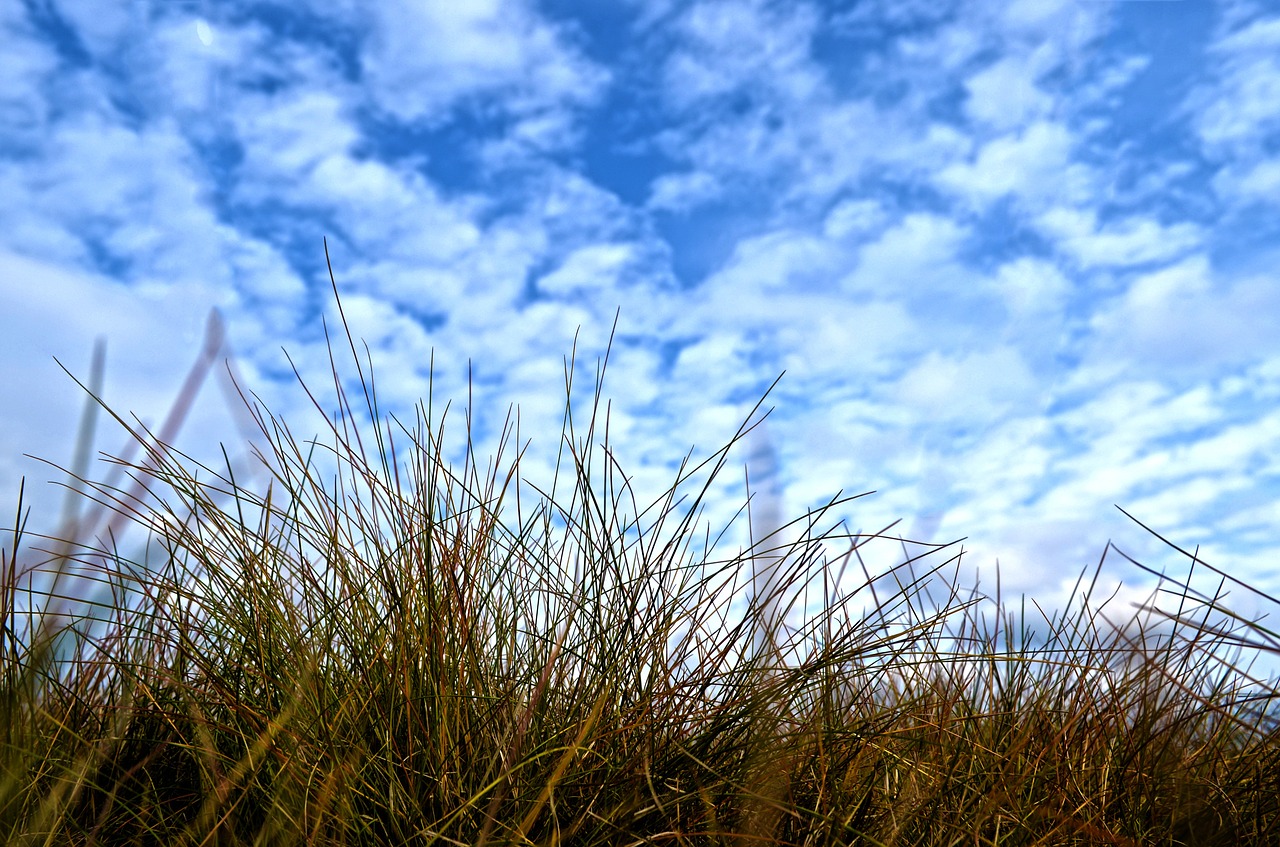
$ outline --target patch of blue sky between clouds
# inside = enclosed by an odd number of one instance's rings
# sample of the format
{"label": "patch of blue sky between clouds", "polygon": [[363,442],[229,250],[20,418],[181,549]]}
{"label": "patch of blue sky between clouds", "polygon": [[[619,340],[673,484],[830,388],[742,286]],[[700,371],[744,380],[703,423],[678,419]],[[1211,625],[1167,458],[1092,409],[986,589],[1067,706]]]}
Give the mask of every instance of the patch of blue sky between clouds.
{"label": "patch of blue sky between clouds", "polygon": [[[689,447],[717,448],[782,369],[770,422],[781,511],[794,514],[844,491],[880,490],[848,507],[848,529],[876,530],[901,517],[903,535],[937,542],[968,535],[966,560],[988,572],[998,558],[1004,587],[1056,601],[1110,539],[1160,568],[1184,564],[1113,509],[1117,503],[1230,572],[1275,590],[1280,449],[1280,278],[1280,17],[1261,3],[1019,1],[1005,4],[860,2],[486,0],[468,3],[117,3],[53,0],[0,7],[0,282],[5,362],[0,504],[13,502],[20,474],[42,482],[50,473],[18,456],[69,457],[79,396],[50,358],[84,367],[95,334],[109,337],[107,399],[158,417],[193,359],[208,308],[222,309],[242,375],[272,407],[301,426],[310,412],[280,347],[330,405],[321,317],[337,328],[320,238],[327,236],[347,317],[374,357],[383,407],[406,415],[433,378],[438,398],[464,402],[472,375],[479,450],[493,448],[509,403],[520,402],[530,475],[551,471],[563,404],[563,361],[578,335],[578,388],[589,387],[616,311],[622,311],[607,384],[619,461],[656,497]],[[238,437],[210,389],[181,443],[217,463],[216,439]],[[740,506],[741,475],[729,474],[707,516],[715,526]],[[58,490],[35,484],[34,503],[52,509]]]}

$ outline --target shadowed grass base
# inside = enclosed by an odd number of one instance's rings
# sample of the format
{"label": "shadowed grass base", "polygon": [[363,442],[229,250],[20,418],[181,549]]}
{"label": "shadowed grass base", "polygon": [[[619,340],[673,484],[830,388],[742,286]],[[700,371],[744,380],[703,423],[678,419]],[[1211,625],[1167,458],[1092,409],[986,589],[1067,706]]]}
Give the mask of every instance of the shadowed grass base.
{"label": "shadowed grass base", "polygon": [[[454,469],[444,457],[445,423],[426,400],[411,428],[380,415],[371,371],[361,370],[362,410],[357,417],[334,372],[342,413],[323,438],[301,443],[257,403],[249,404],[269,447],[270,486],[258,494],[139,431],[144,458],[126,464],[148,497],[90,482],[85,496],[148,530],[148,555],[128,560],[110,543],[77,536],[31,540],[19,519],[5,547],[0,636],[0,837],[6,845],[497,844],[1219,845],[1280,843],[1280,752],[1270,682],[1243,687],[1247,672],[1222,654],[1241,641],[1275,652],[1275,634],[1182,585],[1172,588],[1181,607],[1156,640],[1107,624],[1083,580],[1072,607],[1034,634],[999,605],[955,590],[941,603],[926,599],[925,584],[956,560],[903,562],[864,611],[873,577],[830,582],[871,538],[817,531],[822,513],[805,516],[803,538],[780,549],[755,548],[718,561],[697,521],[710,476],[724,466],[730,445],[681,475],[658,502],[638,505],[593,414],[583,433],[567,413],[555,486],[530,507],[511,444],[521,442],[513,424],[493,461]],[[822,581],[827,606],[764,653],[749,650],[765,604],[735,602],[749,584],[752,556],[780,556],[791,596],[808,580]],[[40,612],[69,607],[36,576],[73,564],[94,574],[114,599],[102,621]]]}

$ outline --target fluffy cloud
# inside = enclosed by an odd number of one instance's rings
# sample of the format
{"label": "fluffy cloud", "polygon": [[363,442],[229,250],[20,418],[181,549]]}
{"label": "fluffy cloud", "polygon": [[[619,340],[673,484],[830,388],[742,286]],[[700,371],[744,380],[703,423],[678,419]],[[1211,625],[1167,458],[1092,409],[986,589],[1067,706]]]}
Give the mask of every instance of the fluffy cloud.
{"label": "fluffy cloud", "polygon": [[1205,256],[1193,256],[1178,263],[1135,279],[1125,292],[1096,314],[1091,323],[1096,336],[1096,354],[1101,358],[1120,359],[1140,368],[1159,367],[1161,371],[1184,378],[1203,375],[1210,368],[1239,365],[1275,355],[1280,349],[1268,317],[1280,310],[1280,291],[1268,277],[1254,277],[1228,282],[1217,278]]}
{"label": "fluffy cloud", "polygon": [[[654,493],[690,447],[717,448],[782,369],[771,426],[784,513],[822,504],[839,489],[883,491],[832,516],[863,528],[971,537],[971,559],[1007,567],[1003,585],[1057,591],[1064,571],[1094,561],[1108,537],[1134,538],[1113,502],[1154,510],[1258,575],[1276,550],[1259,503],[1275,499],[1274,469],[1264,449],[1273,430],[1280,357],[1266,318],[1277,313],[1272,218],[1253,212],[1275,201],[1275,20],[1256,9],[1211,10],[1216,28],[1192,27],[1147,5],[1028,0],[1000,5],[866,1],[841,12],[817,3],[643,0],[593,9],[529,3],[339,3],[92,7],[73,2],[0,6],[0,267],[7,299],[8,455],[60,448],[78,397],[33,410],[25,399],[59,377],[45,367],[54,351],[82,361],[95,334],[109,330],[111,395],[163,410],[213,304],[223,308],[242,374],[280,412],[306,411],[281,346],[319,392],[330,379],[321,319],[337,330],[321,239],[325,236],[356,341],[370,344],[385,410],[405,413],[432,384],[439,400],[472,401],[478,451],[496,446],[509,402],[523,404],[531,473],[553,469],[566,356],[577,338],[576,386],[590,386],[621,308],[606,392],[628,473]],[[714,488],[713,523],[739,506],[737,480]],[[191,432],[214,443],[218,407]],[[1159,24],[1177,35],[1168,42],[1137,37]],[[0,467],[11,490],[19,465]]]}
{"label": "fluffy cloud", "polygon": [[403,121],[443,122],[454,107],[482,97],[523,119],[594,100],[608,80],[607,72],[582,57],[563,32],[536,15],[523,0],[484,0],[462,4],[396,2],[379,4],[373,14],[372,31],[361,57],[363,70],[379,106]]}

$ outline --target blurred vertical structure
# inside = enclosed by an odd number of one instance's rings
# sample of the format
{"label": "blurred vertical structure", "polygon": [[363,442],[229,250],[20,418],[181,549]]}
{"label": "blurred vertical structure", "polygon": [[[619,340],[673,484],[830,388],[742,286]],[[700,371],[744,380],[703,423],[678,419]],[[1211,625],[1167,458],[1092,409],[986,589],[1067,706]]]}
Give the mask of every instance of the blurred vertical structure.
{"label": "blurred vertical structure", "polygon": [[[147,540],[140,540],[137,558],[128,560],[121,552],[123,538],[153,500],[151,473],[164,464],[201,388],[221,358],[226,368],[217,373],[228,411],[247,445],[240,476],[256,476],[256,462],[248,452],[254,432],[220,313],[214,308],[207,318],[202,346],[160,427],[155,434],[137,418],[134,426],[109,411],[103,399],[106,351],[105,338],[96,340],[87,385],[58,363],[86,394],[70,470],[48,460],[41,460],[67,475],[65,503],[54,536],[41,536],[52,542],[51,548],[36,547],[25,554],[12,579],[24,579],[29,607],[21,611],[29,620],[29,637],[40,627],[61,627],[73,619],[95,624],[109,623],[128,599],[127,585],[147,578],[150,556],[164,554]],[[107,410],[129,436],[118,453],[99,456],[112,466],[103,480],[93,481],[90,474],[100,410]],[[47,600],[42,608],[35,604],[36,597]]]}
{"label": "blurred vertical structure", "polygon": [[777,651],[778,630],[782,627],[785,610],[780,604],[780,595],[784,587],[782,569],[784,550],[781,538],[782,524],[782,491],[777,454],[766,420],[761,420],[750,432],[750,447],[746,471],[749,502],[748,510],[752,569],[752,599],[750,609],[755,612],[753,643],[754,656],[758,658]]}
{"label": "blurred vertical structure", "polygon": [[102,396],[105,369],[106,339],[100,336],[95,341],[92,357],[87,394],[77,434],[74,454],[59,527],[57,557],[61,560],[70,555],[74,539],[78,534],[81,504],[84,499],[87,475],[96,433],[99,404],[94,399]]}

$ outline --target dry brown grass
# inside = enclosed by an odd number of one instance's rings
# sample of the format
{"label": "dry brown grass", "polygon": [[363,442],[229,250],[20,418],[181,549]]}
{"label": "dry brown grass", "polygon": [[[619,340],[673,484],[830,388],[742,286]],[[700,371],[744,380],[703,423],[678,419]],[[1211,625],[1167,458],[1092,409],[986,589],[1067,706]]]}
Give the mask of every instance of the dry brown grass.
{"label": "dry brown grass", "polygon": [[[730,591],[755,555],[781,556],[781,591],[849,567],[871,537],[820,531],[823,511],[802,520],[811,530],[781,551],[759,548],[718,558],[697,521],[708,478],[723,469],[733,442],[680,474],[658,502],[638,504],[593,415],[582,431],[566,418],[558,492],[511,519],[521,481],[514,424],[493,462],[454,469],[445,458],[446,416],[424,400],[411,427],[387,420],[378,407],[371,368],[363,366],[357,410],[333,372],[344,415],[315,440],[302,441],[252,398],[246,405],[270,448],[261,458],[273,477],[258,489],[177,453],[166,428],[155,437],[133,426],[141,457],[117,460],[128,484],[74,477],[93,509],[54,538],[32,538],[21,514],[3,547],[0,838],[8,844],[495,844],[1223,845],[1280,843],[1280,779],[1273,681],[1250,680],[1233,647],[1277,652],[1276,633],[1167,578],[1162,589],[1177,601],[1155,645],[1140,622],[1114,627],[1091,579],[1082,579],[1070,610],[1047,617],[1039,634],[1001,603],[953,589],[941,602],[924,596],[924,579],[956,564],[945,546],[896,569],[898,589],[858,612],[876,573],[826,586],[827,602],[800,631],[779,633],[776,653],[747,650],[771,598],[733,612]],[[115,597],[109,618],[94,625],[42,575],[74,565],[94,575]],[[149,555],[129,559],[116,542],[130,525],[147,532]],[[212,343],[178,401],[175,422],[219,351]]]}

